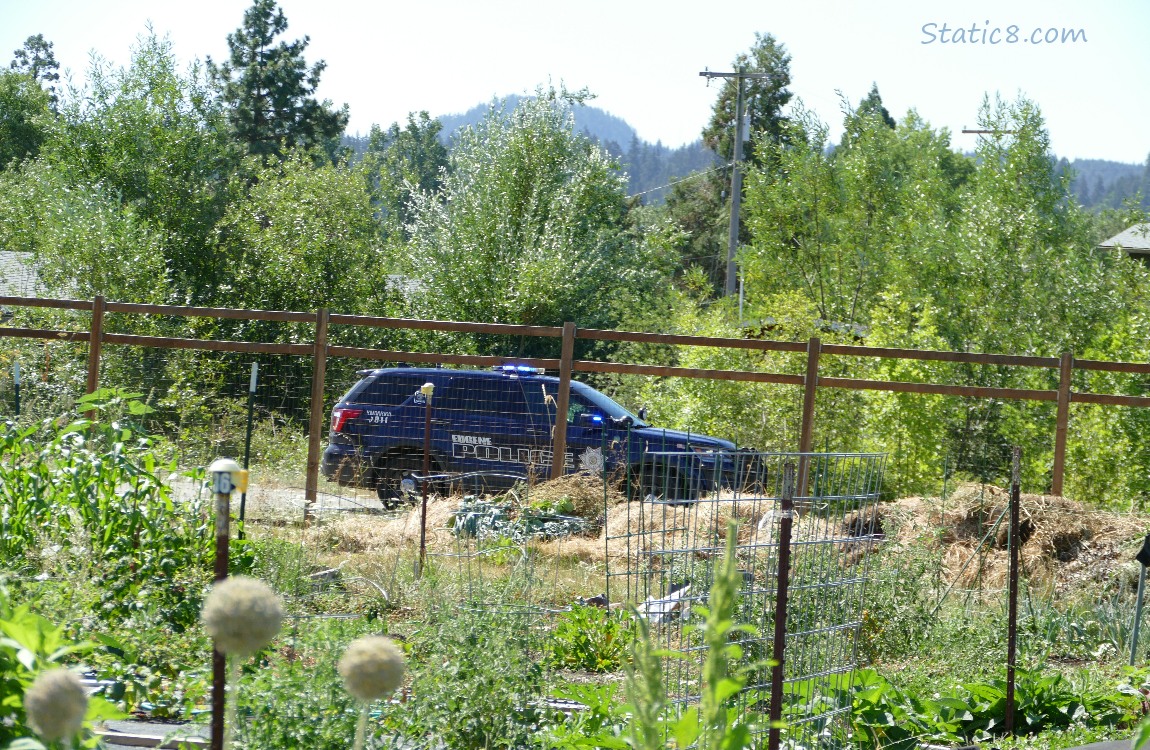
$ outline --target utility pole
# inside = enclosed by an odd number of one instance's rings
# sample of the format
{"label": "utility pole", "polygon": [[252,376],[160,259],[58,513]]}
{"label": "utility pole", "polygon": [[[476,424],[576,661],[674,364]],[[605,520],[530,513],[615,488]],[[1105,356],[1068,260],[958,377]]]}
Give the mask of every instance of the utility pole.
{"label": "utility pole", "polygon": [[706,78],[735,78],[737,83],[736,115],[735,126],[734,151],[731,182],[731,206],[725,284],[725,295],[730,296],[736,294],[738,277],[735,259],[739,236],[742,178],[741,170],[743,135],[744,103],[744,80],[766,80],[769,76],[764,73],[747,73],[741,66],[737,72],[724,73],[704,71],[698,74]]}

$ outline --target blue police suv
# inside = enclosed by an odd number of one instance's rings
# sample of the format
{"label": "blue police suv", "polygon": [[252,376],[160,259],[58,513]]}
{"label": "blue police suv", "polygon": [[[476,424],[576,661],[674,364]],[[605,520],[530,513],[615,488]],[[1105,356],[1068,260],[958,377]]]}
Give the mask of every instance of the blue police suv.
{"label": "blue police suv", "polygon": [[634,495],[674,502],[688,502],[732,479],[734,443],[712,437],[653,427],[605,395],[582,383],[571,381],[566,415],[557,415],[559,379],[525,366],[503,365],[489,371],[399,367],[360,371],[361,378],[332,409],[328,447],[324,451],[322,469],[325,477],[340,484],[374,488],[386,507],[397,506],[414,495],[422,471],[427,402],[421,386],[432,384],[429,442],[433,481],[456,489],[474,492],[500,491],[520,482],[548,478],[552,461],[552,440],[556,426],[567,429],[566,472],[605,472],[627,483]]}

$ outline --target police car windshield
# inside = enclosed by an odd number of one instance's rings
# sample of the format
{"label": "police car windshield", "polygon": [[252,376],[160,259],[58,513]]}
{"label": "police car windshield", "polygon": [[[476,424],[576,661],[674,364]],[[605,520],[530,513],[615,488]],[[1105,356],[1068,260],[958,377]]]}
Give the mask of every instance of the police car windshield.
{"label": "police car windshield", "polygon": [[581,383],[572,382],[572,390],[584,398],[601,411],[605,417],[617,419],[629,417],[635,427],[645,427],[650,426],[607,396]]}

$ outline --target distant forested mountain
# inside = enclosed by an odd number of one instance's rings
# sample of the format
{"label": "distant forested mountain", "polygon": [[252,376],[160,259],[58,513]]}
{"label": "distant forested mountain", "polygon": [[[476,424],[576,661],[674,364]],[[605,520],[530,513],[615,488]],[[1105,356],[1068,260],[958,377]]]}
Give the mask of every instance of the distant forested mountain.
{"label": "distant forested mountain", "polygon": [[[677,148],[670,148],[659,142],[652,144],[639,138],[634,128],[621,118],[594,106],[581,105],[573,108],[575,129],[597,141],[618,161],[622,173],[628,177],[628,194],[638,195],[645,204],[661,203],[665,198],[669,184],[692,173],[716,168],[717,156],[700,141]],[[461,114],[440,115],[438,119],[442,126],[440,138],[450,147],[453,135],[461,128],[478,124],[490,109],[492,103],[478,105]],[[345,135],[342,144],[351,150],[358,159],[367,149],[368,135]],[[520,103],[522,97],[510,94],[503,102],[506,109],[512,109]]]}
{"label": "distant forested mountain", "polygon": [[[629,143],[636,135],[635,130],[622,119],[599,108],[585,105],[573,106],[573,112],[576,130],[587,133],[601,142],[614,141],[618,143]],[[504,108],[509,111],[518,106],[523,97],[516,95],[510,95],[503,99],[493,102],[478,104],[462,114],[448,114],[437,117],[443,126],[441,137],[447,142],[457,130],[463,127],[477,125],[490,110],[493,105],[502,102]]]}
{"label": "distant forested mountain", "polygon": [[1060,161],[1060,167],[1072,169],[1071,190],[1083,207],[1096,210],[1121,207],[1126,200],[1141,192],[1141,207],[1150,209],[1150,157],[1146,163],[1141,165],[1094,159],[1077,159],[1069,163],[1064,159]]}

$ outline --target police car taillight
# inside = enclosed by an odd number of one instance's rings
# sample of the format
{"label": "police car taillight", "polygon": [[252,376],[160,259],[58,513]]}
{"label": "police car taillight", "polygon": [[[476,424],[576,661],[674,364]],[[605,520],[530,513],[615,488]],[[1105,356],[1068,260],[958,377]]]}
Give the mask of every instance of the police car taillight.
{"label": "police car taillight", "polygon": [[340,407],[333,409],[331,417],[331,430],[334,432],[340,432],[349,420],[362,416],[363,410]]}

